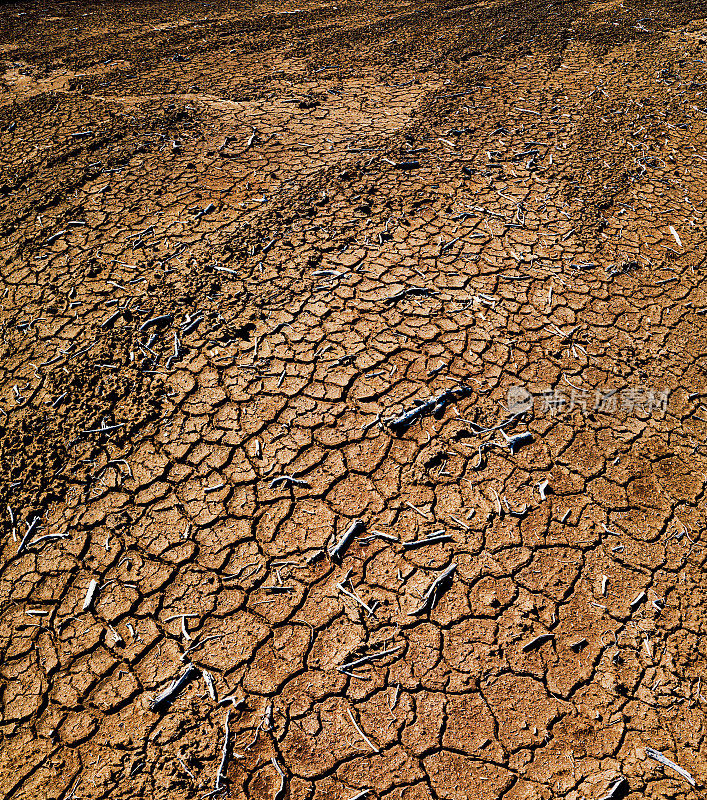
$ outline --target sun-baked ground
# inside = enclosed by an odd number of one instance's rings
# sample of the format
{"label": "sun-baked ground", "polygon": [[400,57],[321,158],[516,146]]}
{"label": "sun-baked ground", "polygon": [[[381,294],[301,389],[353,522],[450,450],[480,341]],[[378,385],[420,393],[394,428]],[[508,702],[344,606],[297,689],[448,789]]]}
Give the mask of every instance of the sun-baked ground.
{"label": "sun-baked ground", "polygon": [[17,3],[0,9],[0,495],[3,539],[0,566],[0,792],[9,799],[250,797],[256,800],[630,798],[700,798],[707,783],[705,553],[707,293],[707,13],[702,3],[478,2],[152,3]]}

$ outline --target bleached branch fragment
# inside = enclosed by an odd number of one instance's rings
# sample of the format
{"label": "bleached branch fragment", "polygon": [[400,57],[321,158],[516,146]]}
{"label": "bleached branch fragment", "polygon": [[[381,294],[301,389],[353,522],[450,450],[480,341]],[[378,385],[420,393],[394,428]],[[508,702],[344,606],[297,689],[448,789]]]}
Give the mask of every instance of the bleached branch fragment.
{"label": "bleached branch fragment", "polygon": [[697,784],[691,774],[661,753],[652,748],[648,747],[646,749],[646,755],[650,758],[665,766],[670,768],[677,772],[680,776],[687,780],[690,785],[694,787]]}

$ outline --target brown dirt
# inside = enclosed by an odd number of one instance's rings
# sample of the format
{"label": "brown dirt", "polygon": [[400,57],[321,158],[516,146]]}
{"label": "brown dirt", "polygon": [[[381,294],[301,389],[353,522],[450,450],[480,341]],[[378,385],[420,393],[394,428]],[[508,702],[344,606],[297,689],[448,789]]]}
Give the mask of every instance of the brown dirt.
{"label": "brown dirt", "polygon": [[[0,10],[0,372],[2,555],[0,563],[0,792],[7,798],[195,798],[214,790],[228,714],[230,731],[220,796],[301,800],[465,798],[585,798],[614,797],[700,798],[707,783],[705,599],[706,353],[707,13],[699,2],[452,2],[187,4],[151,3],[16,3]],[[507,392],[515,385],[535,394],[534,406],[507,426],[509,436],[531,431],[532,443],[477,451],[480,442],[506,443],[502,432],[479,433],[508,419]],[[407,427],[390,424],[403,410],[461,384],[470,388]],[[150,706],[190,660],[199,671],[167,709]],[[358,517],[366,525],[339,562],[320,556]],[[430,585],[452,563],[457,570],[416,616]],[[646,754],[648,746],[690,772],[697,786]],[[452,538],[413,549],[402,545],[442,529]],[[219,702],[212,700],[201,670],[211,673]],[[171,315],[163,327],[139,328],[159,315]],[[598,392],[615,395],[596,408]]]}

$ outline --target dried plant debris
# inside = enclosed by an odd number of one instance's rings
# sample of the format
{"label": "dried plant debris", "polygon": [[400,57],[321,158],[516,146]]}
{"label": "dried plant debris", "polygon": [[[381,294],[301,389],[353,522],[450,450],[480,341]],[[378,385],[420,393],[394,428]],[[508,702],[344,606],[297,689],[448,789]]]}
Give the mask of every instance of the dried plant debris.
{"label": "dried plant debris", "polygon": [[18,0],[0,13],[0,497],[1,796],[63,800],[223,798],[314,799],[548,798],[702,797],[707,706],[703,659],[707,454],[705,210],[707,203],[707,31],[704,4],[459,3],[250,4],[162,2],[33,4]]}
{"label": "dried plant debris", "polygon": [[172,681],[169,686],[153,699],[150,703],[151,710],[161,714],[167,711],[182,691],[196,675],[198,671],[197,667],[190,663],[184,668],[179,677]]}
{"label": "dried plant debris", "polygon": [[676,772],[692,786],[696,786],[696,782],[691,774],[658,751],[652,748],[648,747],[646,749],[646,755],[650,758],[656,761],[662,765]]}

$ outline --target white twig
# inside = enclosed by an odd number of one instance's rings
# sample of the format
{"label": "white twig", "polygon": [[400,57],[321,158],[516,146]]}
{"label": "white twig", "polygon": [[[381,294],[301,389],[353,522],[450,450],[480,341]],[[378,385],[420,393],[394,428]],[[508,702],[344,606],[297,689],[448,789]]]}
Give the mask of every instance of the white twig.
{"label": "white twig", "polygon": [[415,506],[407,500],[402,501],[410,508],[416,512],[424,518],[430,520],[430,516],[419,508]]}
{"label": "white twig", "polygon": [[646,755],[650,758],[665,766],[670,768],[677,772],[680,776],[687,780],[690,785],[694,787],[697,784],[691,774],[659,752],[647,746],[646,751]]}
{"label": "white twig", "polygon": [[283,800],[286,793],[286,779],[285,775],[283,771],[276,760],[274,756],[271,758],[271,762],[280,776],[281,782],[279,787],[276,793],[275,792],[274,800]]}
{"label": "white twig", "polygon": [[349,580],[352,570],[349,570],[347,574],[341,582],[336,584],[337,588],[345,595],[359,604],[367,611],[369,616],[374,616],[374,610],[370,607],[353,592],[348,591],[342,584],[348,580]]}
{"label": "white twig", "polygon": [[360,727],[356,722],[352,714],[350,709],[347,709],[347,713],[352,724],[362,738],[376,754],[381,752],[371,741],[365,734]]}
{"label": "white twig", "polygon": [[98,586],[97,580],[93,579],[90,582],[88,589],[83,602],[82,610],[85,611],[89,610],[92,606],[96,590]]}
{"label": "white twig", "polygon": [[398,646],[380,651],[374,652],[350,662],[343,664],[336,668],[340,671],[345,670],[350,670],[365,663],[384,658],[391,654],[396,652],[402,649],[403,645],[398,645]]}
{"label": "white twig", "polygon": [[222,755],[215,781],[214,792],[218,792],[223,788],[222,783],[224,770],[226,769],[228,759],[229,745],[229,724],[231,712],[231,709],[228,709],[224,725],[224,742],[222,750]]}
{"label": "white twig", "polygon": [[680,238],[675,228],[671,225],[670,224],[669,229],[679,247],[682,248],[683,246]]}
{"label": "white twig", "polygon": [[212,700],[217,701],[217,698],[214,680],[212,675],[206,670],[202,670],[202,676],[210,696]]}

